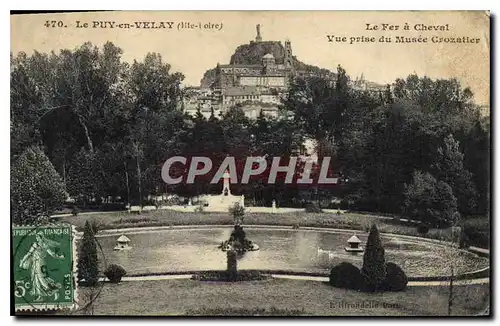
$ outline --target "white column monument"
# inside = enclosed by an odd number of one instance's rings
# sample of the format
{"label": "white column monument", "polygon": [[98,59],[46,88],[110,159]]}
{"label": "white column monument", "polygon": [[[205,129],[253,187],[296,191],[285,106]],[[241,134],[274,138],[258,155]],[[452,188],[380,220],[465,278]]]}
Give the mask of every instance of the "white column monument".
{"label": "white column monument", "polygon": [[222,196],[231,196],[230,187],[230,175],[228,171],[226,170],[223,175],[223,181]]}

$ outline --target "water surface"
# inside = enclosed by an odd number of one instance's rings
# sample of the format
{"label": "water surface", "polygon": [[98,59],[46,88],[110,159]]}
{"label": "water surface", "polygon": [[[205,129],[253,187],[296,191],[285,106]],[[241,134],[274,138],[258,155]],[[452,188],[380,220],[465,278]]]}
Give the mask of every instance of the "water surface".
{"label": "water surface", "polygon": [[[229,238],[231,228],[221,228],[160,230],[148,232],[127,233],[132,249],[124,251],[113,251],[119,234],[111,236],[100,236],[98,240],[102,247],[106,262],[119,264],[124,267],[129,275],[140,273],[156,273],[207,270],[221,270],[226,268],[226,254],[216,247],[223,241]],[[361,268],[364,254],[352,254],[345,251],[347,241],[354,233],[339,233],[305,230],[245,228],[247,238],[259,245],[261,250],[247,253],[238,260],[238,269],[262,269],[319,272],[328,272],[331,267],[346,260]],[[410,275],[447,275],[452,261],[457,272],[471,271],[487,266],[488,261],[473,254],[448,247],[422,241],[404,240],[399,237],[382,237],[386,260],[397,263]],[[361,246],[366,246],[367,234],[362,232],[356,234],[362,242]]]}

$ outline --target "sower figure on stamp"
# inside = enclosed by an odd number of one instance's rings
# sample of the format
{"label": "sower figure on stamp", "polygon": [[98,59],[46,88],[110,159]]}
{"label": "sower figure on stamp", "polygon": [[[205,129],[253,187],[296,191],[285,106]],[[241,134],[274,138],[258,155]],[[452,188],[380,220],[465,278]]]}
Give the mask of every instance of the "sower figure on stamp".
{"label": "sower figure on stamp", "polygon": [[62,286],[47,275],[45,260],[47,258],[47,254],[56,259],[63,259],[65,255],[58,255],[51,249],[59,246],[60,244],[41,235],[36,235],[36,240],[32,245],[29,250],[20,261],[20,267],[30,271],[30,275],[31,287],[30,294],[37,297],[34,301],[41,301],[43,297],[52,296],[53,294],[56,301],[58,297],[58,292],[61,287]]}

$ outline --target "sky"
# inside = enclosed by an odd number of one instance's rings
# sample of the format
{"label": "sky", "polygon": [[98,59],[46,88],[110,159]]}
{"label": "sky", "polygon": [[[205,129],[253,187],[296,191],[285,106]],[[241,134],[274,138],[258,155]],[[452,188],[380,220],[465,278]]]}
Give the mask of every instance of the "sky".
{"label": "sky", "polygon": [[[335,71],[338,64],[342,65],[353,79],[363,74],[365,79],[382,84],[391,83],[397,78],[404,78],[412,73],[433,78],[457,78],[463,85],[471,88],[478,104],[489,106],[490,90],[490,23],[488,14],[484,12],[446,11],[439,12],[397,11],[392,12],[374,11],[209,11],[124,11],[116,12],[23,15],[11,16],[11,50],[14,54],[23,51],[29,54],[36,50],[42,52],[58,51],[64,48],[73,49],[88,41],[100,47],[109,40],[124,50],[123,61],[141,60],[147,52],[157,52],[172,66],[172,70],[182,72],[185,76],[184,85],[198,85],[205,71],[214,67],[218,63],[227,63],[238,45],[246,44],[255,39],[257,23],[261,25],[262,40],[291,41],[293,53],[300,61]],[[171,22],[173,28],[92,28],[94,22],[104,22],[125,23],[144,26],[144,22]],[[475,43],[432,43],[440,38],[473,40]],[[413,38],[417,41],[426,38],[427,43],[395,43],[396,36]],[[339,42],[328,42],[327,34],[338,38]],[[391,37],[392,43],[380,42],[381,37]],[[195,28],[180,28],[183,24],[197,25]],[[87,28],[77,28],[77,20],[79,25],[90,24]],[[427,31],[422,31],[422,24],[431,28]],[[50,27],[44,26],[48,20]],[[403,28],[408,23],[408,30]]]}

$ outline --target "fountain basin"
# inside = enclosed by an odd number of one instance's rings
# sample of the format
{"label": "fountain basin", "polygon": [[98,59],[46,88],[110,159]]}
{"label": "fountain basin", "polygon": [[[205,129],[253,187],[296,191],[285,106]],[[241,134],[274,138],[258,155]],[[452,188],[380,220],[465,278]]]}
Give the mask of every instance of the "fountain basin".
{"label": "fountain basin", "polygon": [[[180,272],[187,271],[222,270],[226,268],[226,254],[217,246],[227,240],[233,230],[231,226],[206,226],[202,227],[186,227],[167,229],[150,230],[140,228],[118,231],[114,234],[100,233],[98,240],[103,249],[100,262],[115,263],[124,267],[128,274]],[[259,245],[259,250],[247,252],[239,259],[238,269],[280,270],[298,272],[328,273],[331,267],[343,261],[352,263],[358,267],[362,267],[363,253],[354,254],[345,251],[345,243],[354,231],[304,229],[294,230],[290,227],[257,227],[245,226],[246,237]],[[442,275],[449,267],[448,256],[457,260],[455,269],[456,273],[470,272],[489,266],[489,259],[466,251],[453,248],[445,244],[440,244],[423,239],[394,235],[381,235],[385,251],[386,261],[394,262],[402,267],[408,275],[413,277]],[[116,236],[124,232],[133,244],[132,250],[122,251],[114,251]],[[358,234],[362,244],[366,244],[367,234]],[[330,253],[327,255],[318,254],[318,248]]]}

